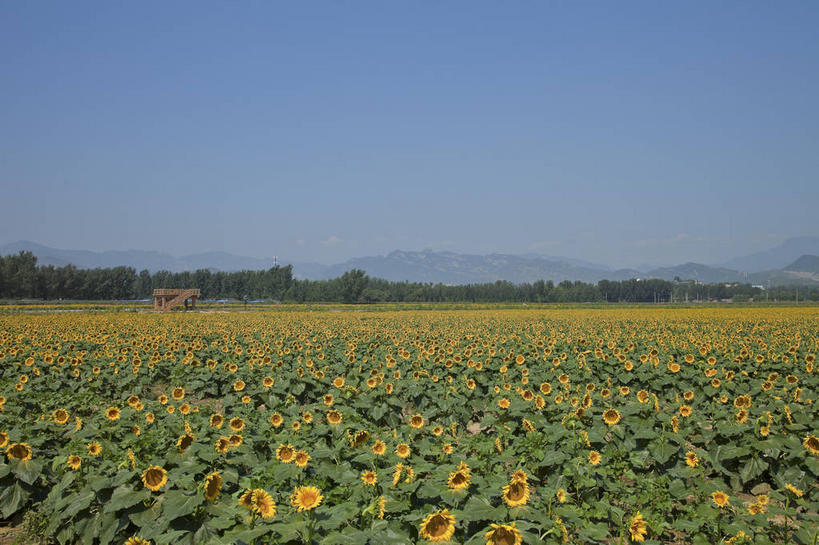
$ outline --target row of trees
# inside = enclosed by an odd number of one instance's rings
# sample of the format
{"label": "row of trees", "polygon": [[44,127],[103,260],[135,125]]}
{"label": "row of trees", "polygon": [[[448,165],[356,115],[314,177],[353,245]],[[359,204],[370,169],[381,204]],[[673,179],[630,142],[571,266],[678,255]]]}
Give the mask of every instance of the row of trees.
{"label": "row of trees", "polygon": [[[596,284],[566,281],[556,284],[551,281],[517,284],[501,281],[479,284],[455,285],[409,282],[395,282],[369,277],[363,270],[352,270],[335,279],[315,281],[294,279],[291,265],[261,271],[213,272],[206,270],[177,273],[140,271],[127,267],[79,269],[72,265],[62,267],[38,266],[36,257],[29,251],[17,254],[0,257],[0,298],[9,299],[31,298],[48,300],[61,299],[95,300],[142,299],[151,297],[153,289],[198,287],[205,299],[242,298],[301,302],[333,302],[354,303],[399,302],[679,302],[683,301],[760,298],[762,291],[747,284],[699,284],[681,281],[649,280],[601,281]],[[797,288],[778,288],[765,293],[767,300],[793,301],[797,295]],[[798,298],[819,301],[819,288],[799,288]]]}

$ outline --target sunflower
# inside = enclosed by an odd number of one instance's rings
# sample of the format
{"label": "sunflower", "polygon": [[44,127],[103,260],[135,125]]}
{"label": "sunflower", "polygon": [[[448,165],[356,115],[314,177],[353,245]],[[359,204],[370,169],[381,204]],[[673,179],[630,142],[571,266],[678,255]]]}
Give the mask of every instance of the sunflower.
{"label": "sunflower", "polygon": [[378,516],[377,514],[378,519],[383,519],[385,515],[386,511],[386,500],[384,496],[380,496],[378,500]]}
{"label": "sunflower", "polygon": [[249,501],[251,510],[260,515],[265,521],[275,517],[277,510],[275,502],[270,494],[263,489],[253,489]]}
{"label": "sunflower", "polygon": [[269,376],[265,376],[263,380],[263,385],[265,388],[269,388],[273,386],[275,381],[272,377]]}
{"label": "sunflower", "polygon": [[69,413],[64,409],[60,408],[53,411],[52,416],[52,420],[56,423],[62,425],[67,423],[69,419]]}
{"label": "sunflower", "polygon": [[380,456],[384,455],[386,451],[386,444],[380,440],[376,440],[371,448],[371,449],[374,454]]}
{"label": "sunflower", "polygon": [[234,417],[229,421],[229,425],[232,431],[236,432],[240,432],[244,429],[245,425],[244,419],[240,417]]}
{"label": "sunflower", "polygon": [[644,390],[640,390],[637,395],[637,398],[640,403],[647,403],[650,399],[650,395],[648,391]]}
{"label": "sunflower", "polygon": [[87,448],[88,454],[91,456],[98,456],[101,452],[102,448],[99,442],[93,442],[89,444],[88,443]]}
{"label": "sunflower", "polygon": [[215,413],[210,416],[209,421],[210,426],[218,429],[221,428],[224,422],[224,418],[222,414]]}
{"label": "sunflower", "polygon": [[453,451],[454,453],[454,447],[449,443],[447,443],[442,446],[442,450],[446,455],[452,454]]}
{"label": "sunflower", "polygon": [[284,463],[289,463],[294,461],[295,455],[295,450],[292,445],[288,444],[281,444],[276,450],[276,458]]}
{"label": "sunflower", "polygon": [[0,432],[0,448],[4,448],[9,442],[9,435],[5,432]]}
{"label": "sunflower", "polygon": [[450,473],[448,479],[448,488],[456,490],[463,489],[469,486],[471,479],[471,473],[468,466],[464,464],[463,468],[459,467],[456,471]]}
{"label": "sunflower", "polygon": [[311,458],[307,451],[299,450],[295,452],[294,458],[294,462],[298,467],[302,468],[306,467]]}
{"label": "sunflower", "polygon": [[692,413],[692,408],[688,405],[682,405],[679,409],[679,414],[684,417],[689,417]]}
{"label": "sunflower", "polygon": [[503,409],[507,409],[510,407],[510,403],[509,399],[505,398],[501,398],[501,399],[497,401],[497,405],[501,408]]}
{"label": "sunflower", "polygon": [[238,504],[243,507],[249,510],[253,510],[253,505],[252,498],[254,490],[252,489],[247,489],[243,494],[239,496],[238,500]]}
{"label": "sunflower", "polygon": [[345,378],[343,377],[338,377],[333,380],[333,385],[337,388],[343,388],[345,383]]}
{"label": "sunflower", "polygon": [[118,420],[120,418],[121,414],[120,410],[118,408],[114,407],[110,407],[105,411],[105,415],[109,420],[114,421]]}
{"label": "sunflower", "polygon": [[556,493],[556,499],[561,503],[565,503],[567,499],[567,495],[565,489],[559,487]]}
{"label": "sunflower", "polygon": [[150,412],[148,413],[146,413],[145,418],[147,423],[150,424],[154,422],[155,421],[155,417],[154,413]]}
{"label": "sunflower", "polygon": [[594,466],[598,465],[601,461],[602,458],[599,452],[593,450],[589,452],[588,459],[589,463]]}
{"label": "sunflower", "polygon": [[221,492],[223,481],[221,474],[217,471],[208,475],[205,480],[204,487],[204,496],[207,501],[212,502],[221,494]]}
{"label": "sunflower", "polygon": [[507,485],[503,487],[503,498],[505,502],[509,507],[513,507],[525,505],[528,502],[530,494],[528,483],[526,481],[518,480],[513,480]]}
{"label": "sunflower", "polygon": [[322,503],[323,497],[320,490],[318,488],[309,486],[300,486],[295,489],[291,496],[291,505],[296,508],[298,512],[308,511],[316,508]]}
{"label": "sunflower", "polygon": [[805,438],[803,442],[803,446],[810,452],[815,455],[819,455],[819,437],[811,435]]}
{"label": "sunflower", "polygon": [[365,485],[371,486],[375,486],[377,482],[377,473],[374,471],[368,470],[361,473],[361,479]]}
{"label": "sunflower", "polygon": [[277,428],[282,425],[283,421],[283,419],[282,415],[277,412],[275,413],[274,413],[270,416],[269,420],[271,424],[272,425]]}
{"label": "sunflower", "polygon": [[231,434],[228,438],[229,443],[230,442],[231,447],[237,447],[243,444],[243,439],[242,435],[238,434]]}
{"label": "sunflower", "polygon": [[145,470],[142,475],[142,480],[145,487],[152,491],[158,491],[168,482],[167,472],[163,467],[152,465]]}
{"label": "sunflower", "polygon": [[515,523],[514,522],[509,525],[503,524],[490,524],[491,530],[484,535],[487,539],[486,545],[522,545],[522,534],[515,527]]}
{"label": "sunflower", "polygon": [[23,461],[32,460],[32,450],[30,446],[26,443],[13,443],[7,447],[6,454],[9,459],[18,459]]}
{"label": "sunflower", "polygon": [[448,508],[444,510],[427,515],[422,522],[420,526],[420,536],[430,542],[439,542],[448,541],[453,537],[455,526],[455,517],[449,513]]}
{"label": "sunflower", "polygon": [[425,423],[424,417],[420,414],[414,414],[410,419],[410,426],[414,428],[419,429],[423,427]]}
{"label": "sunflower", "polygon": [[694,468],[699,465],[699,459],[697,454],[693,451],[689,451],[685,453],[686,463],[689,467]]}
{"label": "sunflower", "polygon": [[789,483],[787,483],[785,487],[788,491],[792,492],[796,497],[802,497],[804,493],[802,490],[796,487]]}
{"label": "sunflower", "polygon": [[645,540],[645,536],[647,532],[647,524],[639,511],[631,518],[629,529],[632,541],[641,542]]}
{"label": "sunflower", "polygon": [[193,443],[196,437],[187,433],[181,436],[180,436],[177,442],[178,451],[181,453],[186,451],[189,446]]}
{"label": "sunflower", "polygon": [[151,545],[151,540],[146,540],[135,535],[129,538],[125,541],[124,545]]}
{"label": "sunflower", "polygon": [[243,391],[246,385],[244,381],[240,380],[236,380],[233,385],[234,391]]}
{"label": "sunflower", "polygon": [[610,426],[617,424],[621,418],[620,413],[615,409],[609,409],[603,412],[603,419],[606,424]]}
{"label": "sunflower", "polygon": [[[172,390],[171,397],[176,401],[181,401],[185,396],[185,389],[182,387],[176,387]],[[167,400],[167,396],[161,396],[163,397]]]}
{"label": "sunflower", "polygon": [[405,443],[401,443],[396,446],[395,453],[398,457],[402,458],[406,458],[410,455],[411,451],[409,445]]}
{"label": "sunflower", "polygon": [[719,507],[723,507],[729,504],[729,495],[722,491],[716,491],[711,494],[713,503]]}
{"label": "sunflower", "polygon": [[351,447],[354,448],[361,446],[365,444],[369,441],[370,437],[370,433],[366,430],[362,430],[355,433],[355,434],[350,441]]}
{"label": "sunflower", "polygon": [[215,445],[215,449],[218,453],[223,454],[227,453],[231,445],[229,437],[222,436],[216,441]]}

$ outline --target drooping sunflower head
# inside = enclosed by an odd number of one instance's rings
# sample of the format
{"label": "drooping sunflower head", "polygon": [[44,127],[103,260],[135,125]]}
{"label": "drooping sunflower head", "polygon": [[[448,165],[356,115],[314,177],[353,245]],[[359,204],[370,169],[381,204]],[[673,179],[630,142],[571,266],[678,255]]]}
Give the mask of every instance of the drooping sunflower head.
{"label": "drooping sunflower head", "polygon": [[419,532],[420,536],[430,542],[441,542],[450,540],[454,534],[455,524],[455,517],[449,513],[448,508],[444,510],[427,515],[421,523]]}
{"label": "drooping sunflower head", "polygon": [[514,522],[508,525],[504,524],[490,524],[491,529],[485,535],[487,541],[487,545],[521,545],[522,541],[522,534],[515,526]]}
{"label": "drooping sunflower head", "polygon": [[177,443],[178,451],[181,453],[186,451],[188,447],[192,444],[196,438],[195,436],[186,433],[179,437]]}
{"label": "drooping sunflower head", "polygon": [[559,489],[556,492],[556,499],[561,503],[565,503],[567,499],[567,495],[565,489],[561,488],[557,488]]}
{"label": "drooping sunflower head", "polygon": [[223,481],[221,474],[217,471],[210,474],[205,478],[204,493],[205,499],[210,502],[214,502],[221,492]]}
{"label": "drooping sunflower head", "polygon": [[810,452],[815,455],[819,455],[819,437],[811,435],[806,437],[803,442],[803,446]]}
{"label": "drooping sunflower head", "polygon": [[243,444],[243,439],[242,435],[238,434],[230,434],[232,435],[228,436],[228,440],[230,443],[231,447],[237,447]]}
{"label": "drooping sunflower head", "polygon": [[291,496],[291,505],[296,508],[298,512],[308,511],[314,509],[320,505],[323,499],[321,492],[318,488],[309,486],[300,486],[295,489]]}
{"label": "drooping sunflower head", "polygon": [[231,445],[229,437],[222,436],[216,441],[215,445],[215,449],[218,453],[223,454],[227,453]]}
{"label": "drooping sunflower head", "polygon": [[145,487],[152,491],[158,491],[168,482],[166,469],[159,466],[151,465],[142,473],[142,480]]}
{"label": "drooping sunflower head", "polygon": [[23,442],[24,443],[13,443],[7,447],[6,454],[9,459],[17,459],[23,461],[31,460],[32,458],[33,452],[31,448],[28,444]]}
{"label": "drooping sunflower head", "polygon": [[8,433],[4,432],[0,432],[0,448],[5,448],[7,444],[8,445],[10,439]]}

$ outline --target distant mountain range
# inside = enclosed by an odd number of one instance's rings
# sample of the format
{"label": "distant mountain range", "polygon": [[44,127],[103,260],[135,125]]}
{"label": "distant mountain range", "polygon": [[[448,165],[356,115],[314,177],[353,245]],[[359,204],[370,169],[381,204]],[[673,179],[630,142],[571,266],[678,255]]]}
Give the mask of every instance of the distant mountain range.
{"label": "distant mountain range", "polygon": [[[365,270],[369,276],[395,281],[409,281],[457,284],[491,282],[503,280],[519,283],[540,280],[597,282],[602,279],[619,280],[634,278],[649,278],[695,280],[702,282],[746,282],[768,286],[800,284],[819,285],[819,237],[799,237],[790,239],[770,250],[734,259],[720,266],[691,263],[648,270],[616,269],[580,260],[552,256],[495,254],[475,255],[429,251],[395,251],[387,255],[355,258],[339,264],[293,263],[295,277],[318,280],[337,277],[353,268]],[[161,252],[132,250],[98,252],[56,249],[26,241],[20,241],[0,247],[0,256],[29,250],[36,255],[40,264],[60,266],[72,264],[80,268],[126,266],[153,271],[166,270],[177,272],[204,269],[227,271],[268,269],[272,266],[272,260],[235,255],[223,252],[210,252],[177,257]]]}

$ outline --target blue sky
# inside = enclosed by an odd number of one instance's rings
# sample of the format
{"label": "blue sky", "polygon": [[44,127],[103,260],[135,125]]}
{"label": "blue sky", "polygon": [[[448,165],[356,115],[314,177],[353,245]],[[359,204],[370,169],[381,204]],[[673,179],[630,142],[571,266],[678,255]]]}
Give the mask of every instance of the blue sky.
{"label": "blue sky", "polygon": [[819,234],[815,215],[819,204],[819,3],[815,2],[171,2],[8,2],[0,0],[0,196],[0,244],[25,239],[61,248],[162,250],[176,255],[211,250],[330,263],[357,256],[427,248],[475,253],[533,253],[568,256],[617,266],[694,261],[712,263],[773,245],[790,236]]}

